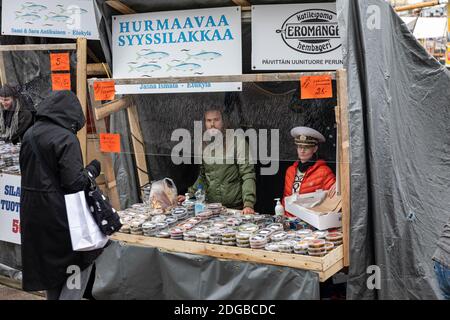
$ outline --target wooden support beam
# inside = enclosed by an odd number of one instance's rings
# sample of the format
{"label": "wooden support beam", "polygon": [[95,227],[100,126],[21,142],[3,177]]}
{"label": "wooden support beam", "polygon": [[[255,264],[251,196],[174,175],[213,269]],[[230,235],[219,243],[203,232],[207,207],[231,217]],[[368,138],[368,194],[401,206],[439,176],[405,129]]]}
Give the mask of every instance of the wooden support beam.
{"label": "wooden support beam", "polygon": [[87,65],[87,75],[90,76],[103,76],[107,77],[109,72],[109,76],[111,73],[109,66],[105,63],[90,63],[88,64]]}
{"label": "wooden support beam", "polygon": [[442,3],[444,3],[443,1],[435,0],[434,1],[430,1],[413,4],[401,6],[394,7],[395,12],[409,11],[411,10],[423,8],[436,6]]}
{"label": "wooden support beam", "polygon": [[235,3],[238,6],[244,7],[248,7],[251,6],[250,2],[247,0],[232,0],[234,4]]}
{"label": "wooden support beam", "polygon": [[131,105],[130,104],[129,98],[125,97],[104,104],[97,108],[94,108],[94,112],[96,120],[100,120],[114,113],[127,108]]}
{"label": "wooden support beam", "polygon": [[[213,76],[179,77],[149,78],[114,79],[116,85],[135,84],[146,84],[169,83],[185,83],[208,82],[261,82],[294,81],[299,81],[301,76],[325,75],[329,75],[333,80],[337,77],[335,72],[297,72],[293,73],[278,73],[256,74],[228,75],[230,76]],[[108,81],[112,79],[88,79],[92,82],[97,81]]]}
{"label": "wooden support beam", "polygon": [[[87,118],[87,53],[87,40],[84,38],[77,38],[77,67],[76,88],[77,96],[79,100],[82,107],[85,118]],[[86,166],[87,150],[87,124],[77,133],[78,140],[79,138],[84,163]]]}
{"label": "wooden support beam", "polygon": [[73,43],[68,43],[66,44],[44,44],[22,45],[4,45],[0,46],[0,51],[37,51],[58,50],[77,50],[77,44]]}
{"label": "wooden support beam", "polygon": [[3,52],[0,51],[0,81],[2,86],[7,83],[6,70],[4,60],[4,56]]}
{"label": "wooden support beam", "polygon": [[[112,159],[109,153],[101,153],[101,158],[98,160],[101,162],[102,168],[105,178],[108,192],[108,196],[113,207],[117,210],[121,208],[120,205],[119,196],[116,184],[115,176]],[[99,120],[94,119],[98,138],[99,133],[107,133],[105,119]],[[93,84],[91,83],[89,86],[89,96],[91,103],[91,107],[95,109],[101,105],[101,101],[96,101],[94,98]],[[97,145],[97,149],[99,150],[101,146]]]}
{"label": "wooden support beam", "polygon": [[127,107],[128,118],[132,141],[133,151],[135,159],[140,187],[142,187],[149,183],[149,176],[147,166],[146,157],[145,146],[140,125],[138,115],[137,109],[136,105],[132,104],[128,109]]}
{"label": "wooden support beam", "polygon": [[135,11],[124,4],[118,0],[109,0],[111,1],[106,1],[106,5],[107,4],[114,9],[119,12],[123,14],[133,14],[137,12]]}
{"label": "wooden support beam", "polygon": [[342,197],[342,226],[344,250],[344,266],[349,266],[350,262],[350,225],[351,203],[350,157],[350,143],[349,128],[348,113],[347,74],[346,70],[337,70],[337,90],[338,94],[337,98],[339,123],[338,124],[338,129],[340,133],[340,153],[339,151],[340,157],[339,173],[340,179],[340,189]]}

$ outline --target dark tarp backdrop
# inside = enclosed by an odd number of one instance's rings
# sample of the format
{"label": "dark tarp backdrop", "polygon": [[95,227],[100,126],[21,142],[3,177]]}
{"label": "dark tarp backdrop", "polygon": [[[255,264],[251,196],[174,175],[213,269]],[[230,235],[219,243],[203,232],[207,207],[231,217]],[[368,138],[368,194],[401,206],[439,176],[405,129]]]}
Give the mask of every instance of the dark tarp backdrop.
{"label": "dark tarp backdrop", "polygon": [[[351,147],[351,252],[347,298],[352,299],[434,299],[439,297],[439,290],[435,278],[431,258],[436,248],[436,243],[449,214],[450,194],[448,190],[450,183],[450,73],[426,52],[409,31],[407,27],[387,3],[379,0],[362,1],[338,1],[338,13],[343,41],[344,63],[348,73],[349,116]],[[366,286],[368,265],[375,265],[380,268],[381,281],[379,290],[369,290]]]}

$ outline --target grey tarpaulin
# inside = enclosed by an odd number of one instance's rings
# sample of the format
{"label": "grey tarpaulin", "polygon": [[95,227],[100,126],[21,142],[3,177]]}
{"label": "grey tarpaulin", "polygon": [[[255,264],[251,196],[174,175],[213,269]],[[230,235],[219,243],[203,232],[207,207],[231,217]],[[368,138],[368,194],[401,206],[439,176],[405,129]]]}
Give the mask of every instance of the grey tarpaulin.
{"label": "grey tarpaulin", "polygon": [[125,208],[129,207],[133,204],[139,202],[138,187],[136,179],[133,160],[131,156],[131,142],[129,129],[127,123],[128,123],[126,110],[123,110],[112,115],[111,116],[111,124],[110,128],[111,132],[120,133],[121,137],[121,153],[112,155],[115,175],[121,208]]}
{"label": "grey tarpaulin", "polygon": [[[450,182],[450,73],[425,51],[410,33],[407,27],[386,2],[379,0],[362,1],[338,1],[345,62],[348,73],[349,116],[351,147],[351,256],[348,286],[348,299],[376,298],[385,299],[433,299],[438,297],[438,289],[433,270],[431,257],[435,249],[439,233],[448,219],[450,200],[449,186]],[[369,290],[366,285],[368,265],[377,265],[381,272],[380,290]]]}
{"label": "grey tarpaulin", "polygon": [[320,298],[318,275],[314,272],[282,267],[245,262],[222,260],[211,257],[187,254],[166,252],[156,248],[127,245],[117,242],[113,242],[96,261],[96,278],[93,289],[93,296],[97,299],[232,299],[261,299],[265,300],[284,299],[307,300]]}

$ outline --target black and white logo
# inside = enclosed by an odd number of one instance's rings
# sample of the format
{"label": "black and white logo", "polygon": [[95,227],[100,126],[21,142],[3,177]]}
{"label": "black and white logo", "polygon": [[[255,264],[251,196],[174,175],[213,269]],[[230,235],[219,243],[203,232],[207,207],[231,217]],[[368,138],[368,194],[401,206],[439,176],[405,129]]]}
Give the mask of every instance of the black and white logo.
{"label": "black and white logo", "polygon": [[341,40],[339,34],[339,28],[336,13],[328,10],[320,9],[309,9],[298,12],[287,18],[280,29],[276,30],[277,33],[280,33],[283,40],[289,47],[299,52],[309,54],[321,54],[333,51],[341,46]]}

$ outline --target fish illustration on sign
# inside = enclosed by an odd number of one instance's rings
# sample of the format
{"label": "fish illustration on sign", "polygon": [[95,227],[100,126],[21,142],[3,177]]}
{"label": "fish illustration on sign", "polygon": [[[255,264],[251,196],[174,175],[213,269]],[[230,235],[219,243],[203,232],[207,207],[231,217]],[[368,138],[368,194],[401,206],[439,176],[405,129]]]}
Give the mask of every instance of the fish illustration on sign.
{"label": "fish illustration on sign", "polygon": [[19,19],[27,21],[27,22],[34,21],[41,19],[41,16],[36,14],[30,14],[30,13],[19,15],[16,11],[16,19]]}
{"label": "fish illustration on sign", "polygon": [[185,72],[186,71],[192,71],[201,68],[201,65],[194,63],[181,63],[175,66],[167,65],[168,67],[167,71],[172,70],[181,71]]}
{"label": "fish illustration on sign", "polygon": [[134,63],[129,63],[129,70],[129,72],[133,71],[142,72],[153,72],[161,69],[161,66],[160,66],[156,64],[142,64],[138,66],[136,66],[130,65],[131,64],[136,64]]}
{"label": "fish illustration on sign", "polygon": [[39,12],[47,9],[47,7],[43,5],[37,4],[33,2],[25,2],[22,6],[22,10],[27,10],[35,12]]}
{"label": "fish illustration on sign", "polygon": [[169,53],[161,51],[155,51],[151,49],[143,49],[138,52],[137,53],[137,59],[144,58],[151,60],[159,60],[165,58],[169,56]]}
{"label": "fish illustration on sign", "polygon": [[71,6],[66,9],[63,5],[59,4],[57,6],[60,10],[60,14],[64,13],[71,14],[83,14],[88,12],[88,10],[81,8],[77,6]]}
{"label": "fish illustration on sign", "polygon": [[202,60],[203,61],[213,60],[221,57],[222,55],[221,53],[215,52],[204,51],[204,50],[199,53],[195,54],[190,54],[186,51],[190,51],[185,49],[184,49],[180,51],[184,51],[186,53],[187,57],[186,61],[190,59]]}
{"label": "fish illustration on sign", "polygon": [[49,16],[44,16],[44,20],[49,20],[59,22],[65,22],[69,23],[73,21],[73,20],[70,16],[55,14],[57,15]]}

